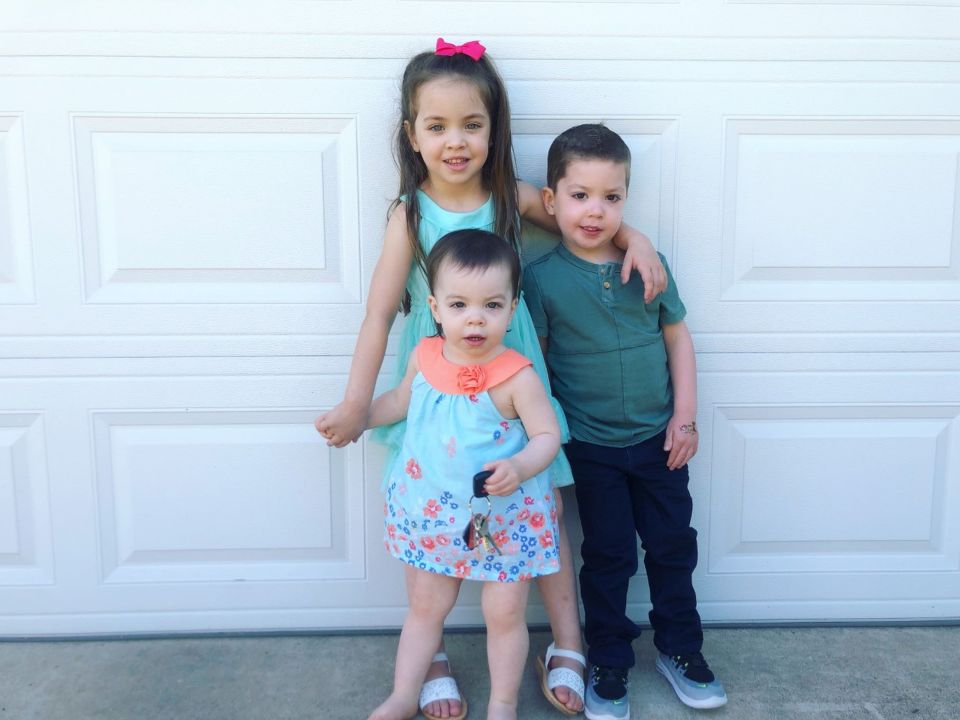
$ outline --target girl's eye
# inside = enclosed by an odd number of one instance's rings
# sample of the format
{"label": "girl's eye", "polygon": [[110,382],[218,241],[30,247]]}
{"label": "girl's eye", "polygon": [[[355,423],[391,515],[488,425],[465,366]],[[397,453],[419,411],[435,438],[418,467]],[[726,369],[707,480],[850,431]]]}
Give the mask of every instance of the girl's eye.
{"label": "girl's eye", "polygon": [[427,129],[432,132],[442,132],[443,130],[443,126],[439,124],[433,124],[427,127]]}
{"label": "girl's eye", "polygon": [[472,122],[467,124],[466,128],[469,130],[477,130],[481,129],[482,125],[476,122]]}
{"label": "girl's eye", "polygon": [[499,309],[503,307],[503,304],[497,301],[493,301],[486,304],[489,309]]}
{"label": "girl's eye", "polygon": [[582,192],[576,192],[572,194],[572,198],[579,200],[583,200],[587,198],[587,197],[586,193]]}
{"label": "girl's eye", "polygon": [[451,303],[450,307],[453,308],[461,309],[465,307],[465,303],[461,301],[455,301]]}
{"label": "girl's eye", "polygon": [[610,202],[614,203],[618,202],[622,199],[620,195],[616,194],[611,194],[607,196],[607,200]]}

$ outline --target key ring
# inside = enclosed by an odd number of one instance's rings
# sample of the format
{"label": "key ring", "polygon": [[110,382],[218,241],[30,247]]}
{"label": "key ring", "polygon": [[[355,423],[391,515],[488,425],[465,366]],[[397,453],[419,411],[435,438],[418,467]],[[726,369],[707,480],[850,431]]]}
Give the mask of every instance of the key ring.
{"label": "key ring", "polygon": [[[492,511],[492,504],[489,496],[485,496],[481,497],[487,501],[488,509],[487,507],[486,517],[489,517]],[[468,511],[471,517],[474,515],[472,507],[472,501],[479,498],[471,494],[471,497],[468,501]]]}

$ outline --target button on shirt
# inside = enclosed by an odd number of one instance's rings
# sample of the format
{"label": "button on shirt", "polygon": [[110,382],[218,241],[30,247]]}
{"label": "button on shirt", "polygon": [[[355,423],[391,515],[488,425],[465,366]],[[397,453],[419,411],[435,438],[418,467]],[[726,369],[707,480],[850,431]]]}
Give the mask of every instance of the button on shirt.
{"label": "button on shirt", "polygon": [[661,326],[677,323],[687,314],[664,256],[659,255],[668,276],[668,288],[650,304],[643,303],[644,285],[635,275],[626,286],[620,282],[621,263],[596,264],[579,258],[561,245],[528,265],[524,273],[523,292],[538,336],[548,338],[547,358],[553,393],[565,410],[572,436],[582,441],[617,447],[633,445],[656,435],[665,428],[672,414],[673,398]]}

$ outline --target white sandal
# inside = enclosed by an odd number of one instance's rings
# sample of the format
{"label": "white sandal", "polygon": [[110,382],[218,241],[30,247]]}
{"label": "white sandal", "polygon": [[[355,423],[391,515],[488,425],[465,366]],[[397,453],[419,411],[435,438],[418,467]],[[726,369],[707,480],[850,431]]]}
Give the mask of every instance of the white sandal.
{"label": "white sandal", "polygon": [[[449,675],[424,682],[419,697],[419,703],[420,711],[427,720],[464,720],[467,715],[467,702],[460,692],[455,679]],[[457,715],[444,718],[427,713],[424,708],[429,704],[441,700],[458,700],[461,704],[461,712]],[[448,670],[452,672],[448,656],[443,652],[438,652],[433,658],[431,662],[447,662]]]}
{"label": "white sandal", "polygon": [[571,710],[557,699],[553,692],[556,687],[565,686],[578,696],[583,704],[585,687],[582,675],[567,667],[559,667],[548,670],[552,658],[559,657],[568,658],[580,663],[586,670],[586,660],[582,654],[573,651],[555,648],[555,643],[551,643],[546,650],[545,658],[537,657],[537,668],[540,679],[542,692],[548,701],[557,709],[570,717],[580,713]]}

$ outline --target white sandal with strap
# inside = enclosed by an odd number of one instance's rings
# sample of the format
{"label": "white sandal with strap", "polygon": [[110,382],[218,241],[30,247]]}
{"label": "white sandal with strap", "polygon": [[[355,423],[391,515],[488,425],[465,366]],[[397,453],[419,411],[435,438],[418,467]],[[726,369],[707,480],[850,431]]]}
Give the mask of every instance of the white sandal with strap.
{"label": "white sandal with strap", "polygon": [[586,660],[582,654],[573,651],[555,648],[555,643],[551,643],[546,650],[545,658],[537,657],[537,668],[540,679],[542,691],[547,700],[557,709],[569,716],[578,715],[579,711],[573,711],[557,699],[553,692],[555,688],[562,686],[567,687],[583,701],[585,688],[582,674],[567,667],[559,667],[548,670],[551,660],[555,657],[563,657],[579,662],[586,670]]}
{"label": "white sandal with strap", "polygon": [[[422,714],[428,720],[464,720],[467,715],[467,702],[460,692],[455,679],[448,675],[427,681],[423,684],[419,697],[419,706]],[[461,702],[461,712],[457,715],[444,718],[427,713],[424,708],[431,703],[443,700],[455,700]],[[438,652],[433,658],[431,662],[447,662],[448,670],[452,672],[448,656],[443,652]]]}

